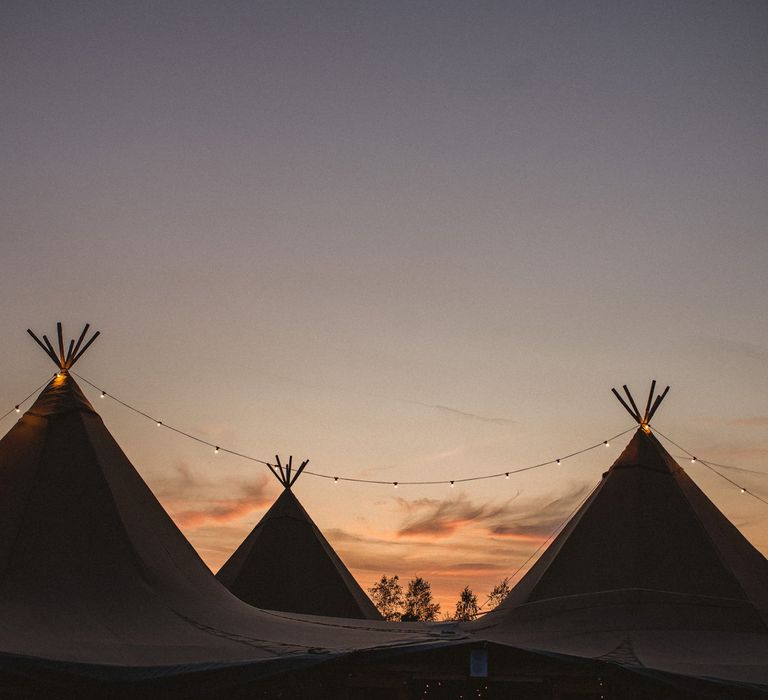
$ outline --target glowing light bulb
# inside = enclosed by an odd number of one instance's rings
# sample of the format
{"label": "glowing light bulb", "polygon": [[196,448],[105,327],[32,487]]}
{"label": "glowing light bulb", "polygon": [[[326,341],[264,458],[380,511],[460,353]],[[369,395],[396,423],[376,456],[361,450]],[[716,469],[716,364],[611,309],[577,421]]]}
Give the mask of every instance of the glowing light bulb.
{"label": "glowing light bulb", "polygon": [[20,406],[18,405],[15,406],[15,410],[18,414],[20,411]]}
{"label": "glowing light bulb", "polygon": [[454,489],[455,483],[452,479],[450,482],[450,487]]}
{"label": "glowing light bulb", "polygon": [[559,465],[561,464],[561,459],[557,458],[559,459],[556,459],[556,464]]}
{"label": "glowing light bulb", "polygon": [[162,422],[161,421],[157,421],[156,423],[157,427],[161,427],[162,426]]}
{"label": "glowing light bulb", "polygon": [[217,446],[216,446],[214,451],[216,455],[217,454],[218,454],[220,450],[221,449]]}
{"label": "glowing light bulb", "polygon": [[690,463],[695,463],[697,460],[695,456],[693,456],[690,461],[692,462]]}
{"label": "glowing light bulb", "polygon": [[604,441],[604,445],[605,447],[609,447],[610,444],[608,440]]}
{"label": "glowing light bulb", "polygon": [[740,493],[744,494],[747,491],[743,488],[741,488],[740,491]]}
{"label": "glowing light bulb", "polygon": [[337,483],[339,479],[338,477],[334,477],[334,483]]}
{"label": "glowing light bulb", "polygon": [[393,484],[394,488],[398,488],[398,482],[393,482]]}
{"label": "glowing light bulb", "polygon": [[505,473],[505,479],[509,479],[509,473],[507,473],[509,472]]}
{"label": "glowing light bulb", "polygon": [[104,398],[106,394],[104,391],[101,391],[100,396],[100,398]]}

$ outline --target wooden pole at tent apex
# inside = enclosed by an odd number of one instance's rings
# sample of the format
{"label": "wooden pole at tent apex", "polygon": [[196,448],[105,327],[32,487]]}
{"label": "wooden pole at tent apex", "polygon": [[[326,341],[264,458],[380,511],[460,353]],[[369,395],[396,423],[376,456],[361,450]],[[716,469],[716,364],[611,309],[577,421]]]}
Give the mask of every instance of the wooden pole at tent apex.
{"label": "wooden pole at tent apex", "polygon": [[657,410],[669,391],[670,387],[668,385],[661,394],[658,394],[654,401],[654,394],[656,386],[656,379],[652,380],[649,395],[646,404],[644,413],[641,414],[627,385],[623,385],[622,387],[629,401],[629,404],[625,401],[616,389],[612,388],[611,390],[621,404],[646,433],[650,432],[650,423]]}
{"label": "wooden pole at tent apex", "polygon": [[61,322],[57,322],[57,330],[58,354],[52,344],[46,335],[42,335],[42,342],[38,337],[31,329],[27,329],[28,333],[43,350],[46,354],[54,363],[60,371],[65,371],[70,369],[87,350],[100,334],[97,330],[81,349],[81,345],[87,334],[90,327],[90,323],[86,323],[77,341],[71,338],[66,354],[64,348],[65,346],[63,328]]}
{"label": "wooden pole at tent apex", "polygon": [[275,454],[275,464],[266,463],[268,467],[278,481],[287,489],[291,488],[303,471],[309,462],[309,459],[304,460],[297,469],[293,470],[292,455],[289,458],[288,462],[283,466],[279,456]]}

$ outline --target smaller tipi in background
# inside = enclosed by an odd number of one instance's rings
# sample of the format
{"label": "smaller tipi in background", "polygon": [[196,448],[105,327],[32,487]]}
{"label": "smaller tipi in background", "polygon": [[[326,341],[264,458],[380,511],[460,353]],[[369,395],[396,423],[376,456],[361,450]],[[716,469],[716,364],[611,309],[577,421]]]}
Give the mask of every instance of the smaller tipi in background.
{"label": "smaller tipi in background", "polygon": [[308,463],[304,461],[292,474],[292,456],[284,466],[276,456],[276,466],[268,465],[285,490],[216,575],[217,579],[240,599],[256,607],[287,612],[347,618],[382,620],[380,614],[293,493],[292,487]]}

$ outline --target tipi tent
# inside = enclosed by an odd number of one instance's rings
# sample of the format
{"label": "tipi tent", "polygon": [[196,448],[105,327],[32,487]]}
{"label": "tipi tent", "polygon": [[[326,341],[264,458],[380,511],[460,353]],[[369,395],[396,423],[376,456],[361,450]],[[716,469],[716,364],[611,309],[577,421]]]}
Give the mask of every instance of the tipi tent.
{"label": "tipi tent", "polygon": [[0,690],[18,686],[18,695],[61,695],[62,678],[85,687],[96,677],[102,682],[150,682],[162,678],[194,678],[198,690],[206,673],[233,685],[236,678],[266,675],[332,659],[351,651],[435,644],[436,636],[422,626],[400,627],[371,622],[317,618],[307,621],[295,615],[263,612],[240,601],[216,580],[162,508],[103,423],[70,374],[71,367],[96,336],[80,350],[87,328],[65,353],[60,323],[58,354],[44,335],[40,343],[57,366],[57,373],[30,408],[0,441]]}
{"label": "tipi tent", "polygon": [[768,689],[768,561],[740,533],[695,484],[658,441],[648,424],[663,395],[641,415],[627,390],[631,407],[621,401],[641,426],[587,500],[497,610],[466,627],[487,640],[526,649],[603,661],[641,672],[660,672]]}
{"label": "tipi tent", "polygon": [[292,473],[292,457],[284,467],[277,456],[276,465],[269,468],[284,488],[280,496],[216,575],[217,579],[241,600],[260,608],[307,614],[375,620],[382,620],[380,614],[298,500],[291,488],[307,465],[306,460]]}

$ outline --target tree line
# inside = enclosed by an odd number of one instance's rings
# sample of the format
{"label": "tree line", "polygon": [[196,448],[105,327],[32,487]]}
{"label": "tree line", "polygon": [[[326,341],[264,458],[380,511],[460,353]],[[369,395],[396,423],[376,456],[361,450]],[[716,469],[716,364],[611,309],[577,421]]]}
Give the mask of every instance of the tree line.
{"label": "tree line", "polygon": [[[371,599],[386,621],[437,621],[440,613],[440,604],[434,601],[430,583],[418,575],[410,580],[404,592],[398,575],[390,576],[382,575],[380,580],[367,590]],[[509,578],[505,578],[491,589],[485,602],[481,606],[476,595],[468,585],[459,593],[454,612],[444,613],[443,620],[471,620],[481,612],[487,612],[501,604],[510,592]]]}

